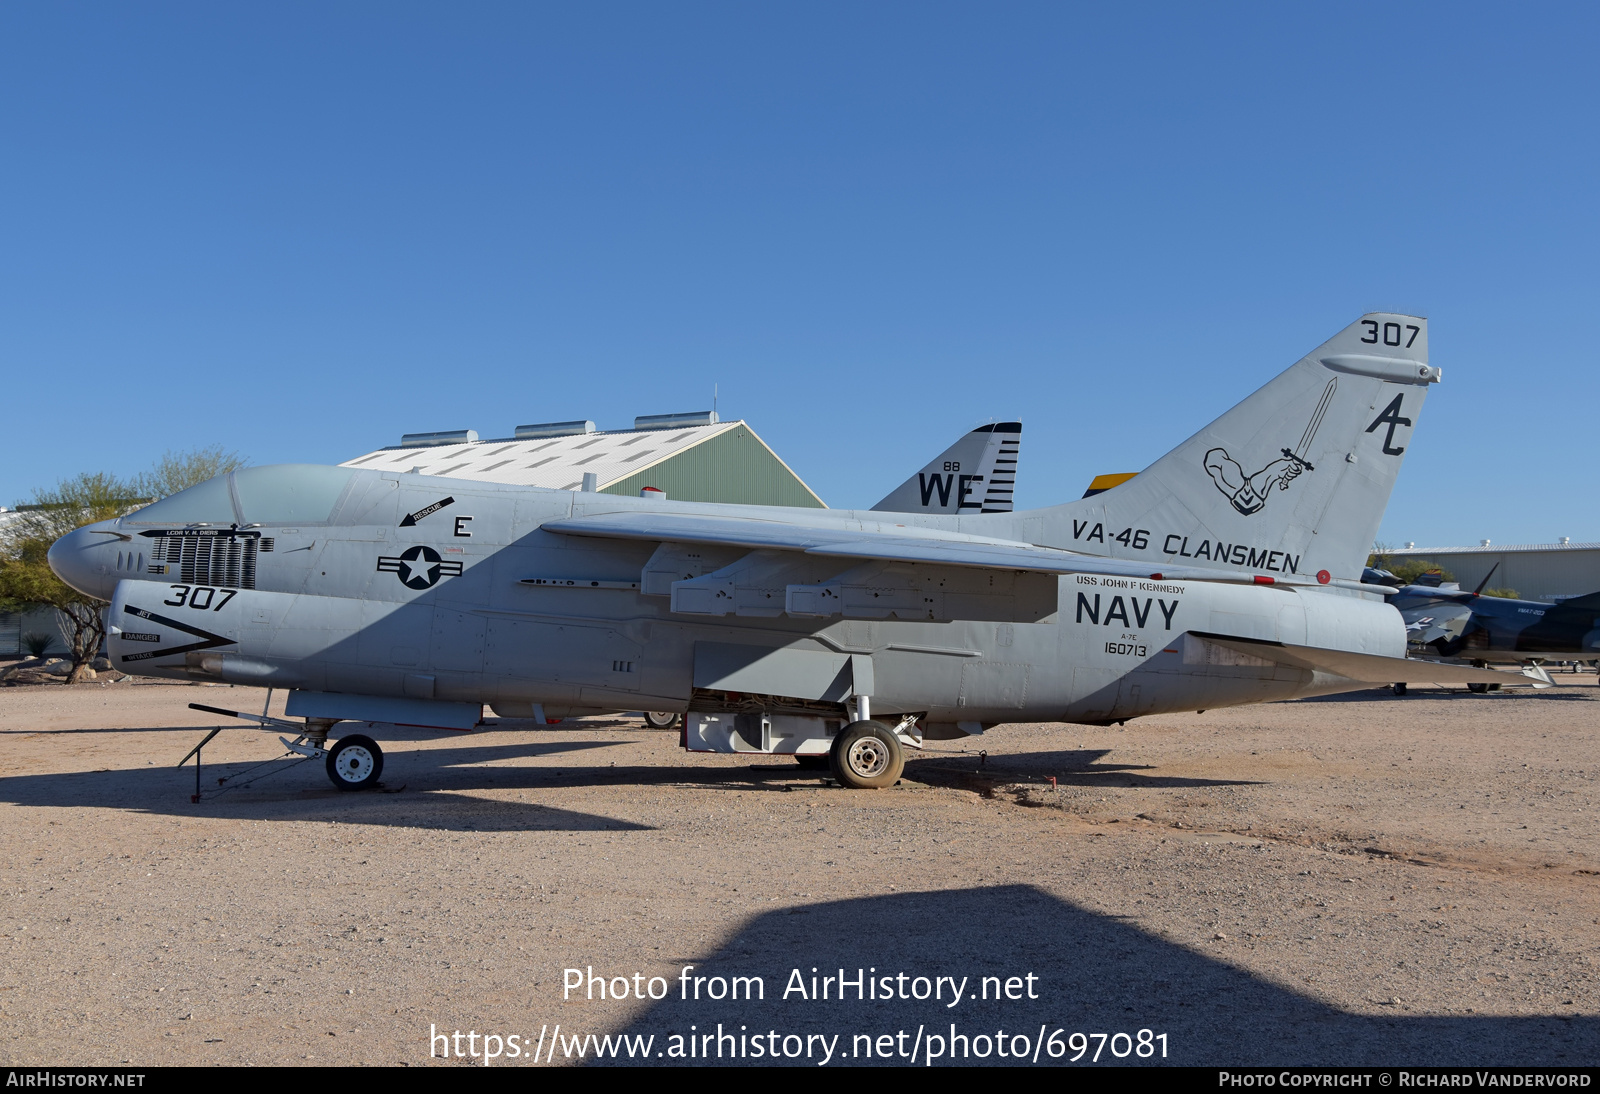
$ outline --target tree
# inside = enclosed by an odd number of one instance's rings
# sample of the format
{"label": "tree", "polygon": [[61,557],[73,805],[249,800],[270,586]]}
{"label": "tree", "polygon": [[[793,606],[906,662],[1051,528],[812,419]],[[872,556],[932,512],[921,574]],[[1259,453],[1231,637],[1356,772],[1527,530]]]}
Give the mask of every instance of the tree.
{"label": "tree", "polygon": [[104,473],[84,473],[59,483],[53,490],[36,490],[32,504],[19,506],[19,515],[5,525],[0,544],[0,610],[16,610],[39,604],[53,608],[68,640],[73,666],[67,682],[76,683],[94,678],[92,663],[105,637],[103,603],[64,584],[49,567],[47,557],[48,548],[61,536],[81,526],[121,516],[147,499],[138,494],[134,485]]}
{"label": "tree", "polygon": [[121,516],[143,505],[247,465],[246,459],[217,445],[180,452],[168,451],[152,468],[129,481],[104,473],[85,473],[60,482],[54,489],[36,491],[32,503],[19,506],[19,514],[0,529],[0,612],[45,605],[54,609],[64,634],[68,637],[73,666],[68,683],[94,679],[92,663],[105,638],[104,603],[76,591],[56,577],[48,565],[47,552],[55,540],[79,527]]}
{"label": "tree", "polygon": [[156,463],[153,468],[139,475],[133,482],[137,492],[151,500],[158,500],[215,477],[247,466],[247,459],[217,444],[178,453],[169,450]]}
{"label": "tree", "polygon": [[1424,574],[1437,573],[1443,582],[1455,581],[1454,575],[1433,561],[1408,557],[1396,558],[1391,555],[1392,548],[1382,543],[1375,543],[1373,553],[1368,557],[1367,566],[1387,570],[1405,584],[1412,584]]}

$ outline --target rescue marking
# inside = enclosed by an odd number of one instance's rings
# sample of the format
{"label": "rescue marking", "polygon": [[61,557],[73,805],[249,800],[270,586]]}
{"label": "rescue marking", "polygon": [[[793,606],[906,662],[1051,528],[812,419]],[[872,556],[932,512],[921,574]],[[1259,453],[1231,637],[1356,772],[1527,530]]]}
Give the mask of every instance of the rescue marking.
{"label": "rescue marking", "polygon": [[398,527],[413,527],[421,520],[454,503],[454,497],[447,497],[443,499],[406,516],[401,521]]}

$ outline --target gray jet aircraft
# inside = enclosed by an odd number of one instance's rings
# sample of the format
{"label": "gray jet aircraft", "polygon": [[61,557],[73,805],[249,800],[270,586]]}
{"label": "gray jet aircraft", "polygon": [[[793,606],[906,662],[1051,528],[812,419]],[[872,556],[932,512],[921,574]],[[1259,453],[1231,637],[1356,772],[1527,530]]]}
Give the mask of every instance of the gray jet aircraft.
{"label": "gray jet aircraft", "polygon": [[336,787],[370,788],[382,774],[382,748],[365,732],[329,737],[340,720],[472,729],[487,703],[501,717],[567,716],[596,710],[643,709],[683,713],[682,745],[696,751],[790,754],[828,767],[845,787],[892,786],[909,747],[1024,722],[1120,723],[1139,716],[1342,692],[1384,683],[1505,680],[1503,673],[1407,661],[1401,616],[1359,577],[1427,392],[1441,374],[1428,364],[1426,320],[1380,312],[1356,321],[1132,479],[1088,498],[1026,512],[929,514],[705,504],[461,481],[344,467],[285,465],[237,470],[120,518],[76,530],[51,547],[50,564],[73,587],[110,601],[109,655],[119,669],[151,676],[287,688],[293,751],[323,760]]}

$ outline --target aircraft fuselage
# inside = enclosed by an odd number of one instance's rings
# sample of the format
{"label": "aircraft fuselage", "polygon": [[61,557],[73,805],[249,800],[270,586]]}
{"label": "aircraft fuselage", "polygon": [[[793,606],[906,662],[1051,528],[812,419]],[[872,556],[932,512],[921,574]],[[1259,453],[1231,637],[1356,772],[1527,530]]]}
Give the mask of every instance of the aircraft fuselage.
{"label": "aircraft fuselage", "polygon": [[[774,694],[826,707],[869,693],[875,714],[918,713],[939,724],[1063,720],[1104,723],[1138,716],[1349,690],[1351,681],[1240,655],[1193,637],[1192,631],[1401,656],[1405,638],[1398,614],[1382,603],[1328,591],[1070,574],[1062,576],[947,569],[925,611],[885,582],[882,605],[857,601],[841,616],[798,617],[784,612],[785,585],[826,582],[847,567],[838,559],[736,548],[701,548],[550,533],[541,524],[592,513],[639,509],[752,517],[750,508],[666,502],[356,471],[331,523],[238,528],[140,524],[139,514],[72,534],[61,554],[78,553],[111,599],[109,653],[123,671],[311,691],[492,705],[502,713],[526,713],[537,703],[551,716],[605,709],[686,710]],[[677,610],[656,566],[684,567],[684,555],[705,557],[678,578],[750,558],[749,579],[716,614]],[[807,522],[957,530],[963,518],[806,510]],[[452,504],[426,512],[448,494]]]}

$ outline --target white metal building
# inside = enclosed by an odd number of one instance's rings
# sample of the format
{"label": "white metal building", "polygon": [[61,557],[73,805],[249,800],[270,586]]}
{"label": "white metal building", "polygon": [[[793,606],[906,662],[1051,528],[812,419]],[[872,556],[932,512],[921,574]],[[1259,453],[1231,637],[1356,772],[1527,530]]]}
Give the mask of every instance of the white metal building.
{"label": "white metal building", "polygon": [[1468,547],[1408,548],[1387,552],[1386,557],[1393,559],[1420,559],[1435,562],[1454,575],[1464,589],[1473,589],[1493,570],[1488,587],[1515,589],[1522,599],[1554,601],[1600,591],[1600,542],[1574,543],[1563,541],[1554,544],[1496,545],[1489,543]]}

